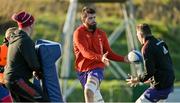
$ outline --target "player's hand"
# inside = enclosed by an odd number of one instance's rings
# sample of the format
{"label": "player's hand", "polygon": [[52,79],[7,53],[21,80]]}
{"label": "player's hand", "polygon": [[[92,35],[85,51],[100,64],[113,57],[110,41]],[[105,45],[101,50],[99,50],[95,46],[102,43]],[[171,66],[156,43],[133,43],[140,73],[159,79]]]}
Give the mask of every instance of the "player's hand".
{"label": "player's hand", "polygon": [[152,78],[149,79],[143,83],[148,84],[149,84],[153,82],[154,81],[150,79]]}
{"label": "player's hand", "polygon": [[33,76],[38,80],[42,79],[42,73],[38,71],[33,71]]}
{"label": "player's hand", "polygon": [[136,87],[139,82],[138,78],[136,77],[131,76],[133,75],[129,75],[130,78],[128,79],[126,79],[128,85],[130,85],[130,87]]}
{"label": "player's hand", "polygon": [[124,62],[129,63],[131,63],[128,58],[128,56],[127,54],[124,58]]}
{"label": "player's hand", "polygon": [[0,86],[4,84],[3,81],[0,81]]}
{"label": "player's hand", "polygon": [[108,53],[107,51],[104,55],[103,53],[103,56],[101,60],[106,66],[109,66],[109,59],[107,57]]}

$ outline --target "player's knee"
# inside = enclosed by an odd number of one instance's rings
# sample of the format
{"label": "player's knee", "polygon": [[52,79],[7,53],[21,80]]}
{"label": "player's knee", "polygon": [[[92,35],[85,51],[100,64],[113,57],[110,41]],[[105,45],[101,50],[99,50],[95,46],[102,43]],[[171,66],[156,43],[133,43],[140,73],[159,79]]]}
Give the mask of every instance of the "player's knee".
{"label": "player's knee", "polygon": [[84,88],[84,92],[86,97],[91,98],[93,98],[91,99],[95,102],[101,102],[99,101],[103,100],[99,90],[98,91],[99,87],[99,80],[97,78],[93,77],[89,77],[87,80],[87,81]]}
{"label": "player's knee", "polygon": [[94,95],[95,92],[97,87],[95,87],[97,86],[91,83],[86,83],[84,90],[84,93],[88,95]]}
{"label": "player's knee", "polygon": [[85,90],[84,88],[84,94],[89,97],[93,97],[94,96],[94,92],[90,89],[86,88]]}
{"label": "player's knee", "polygon": [[86,85],[85,83],[85,88],[84,88],[86,92],[89,92],[90,90],[90,94],[92,92],[94,94],[98,88],[99,87],[98,82],[99,81],[91,78],[90,77],[87,81]]}
{"label": "player's knee", "polygon": [[99,89],[98,89],[94,95],[94,101],[100,103],[104,103],[104,101]]}

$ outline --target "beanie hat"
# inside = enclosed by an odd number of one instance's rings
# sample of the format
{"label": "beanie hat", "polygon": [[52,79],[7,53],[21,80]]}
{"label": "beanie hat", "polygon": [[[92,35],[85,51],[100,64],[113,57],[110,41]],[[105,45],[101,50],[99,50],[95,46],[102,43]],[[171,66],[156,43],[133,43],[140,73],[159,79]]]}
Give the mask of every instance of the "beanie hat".
{"label": "beanie hat", "polygon": [[22,28],[32,25],[34,21],[34,17],[30,14],[26,12],[22,11],[23,12],[20,12],[16,14],[16,13],[12,15],[11,19],[12,17],[12,21],[13,20],[17,22],[20,29],[21,28]]}

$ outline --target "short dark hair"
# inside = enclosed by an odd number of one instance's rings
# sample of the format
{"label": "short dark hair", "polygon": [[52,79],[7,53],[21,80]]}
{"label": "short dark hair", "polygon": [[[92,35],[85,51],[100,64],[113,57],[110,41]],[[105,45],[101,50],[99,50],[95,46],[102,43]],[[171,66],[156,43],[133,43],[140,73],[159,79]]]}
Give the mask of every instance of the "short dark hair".
{"label": "short dark hair", "polygon": [[142,24],[140,24],[136,26],[136,29],[139,31],[141,31],[143,36],[153,35],[151,34],[151,30],[148,24],[144,23]]}
{"label": "short dark hair", "polygon": [[82,9],[81,16],[81,21],[84,22],[85,22],[85,18],[87,17],[87,14],[95,14],[97,12],[95,10],[89,7],[85,7]]}

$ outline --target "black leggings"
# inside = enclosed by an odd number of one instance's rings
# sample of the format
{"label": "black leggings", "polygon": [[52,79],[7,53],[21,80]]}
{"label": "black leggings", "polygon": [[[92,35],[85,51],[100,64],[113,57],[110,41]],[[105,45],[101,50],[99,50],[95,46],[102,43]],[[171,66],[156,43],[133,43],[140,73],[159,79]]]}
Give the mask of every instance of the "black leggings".
{"label": "black leggings", "polygon": [[8,82],[7,81],[6,86],[10,91],[13,98],[14,102],[47,102],[48,100],[43,95],[41,90],[37,90],[34,86],[29,80],[19,79],[17,80],[16,80],[12,82]]}

